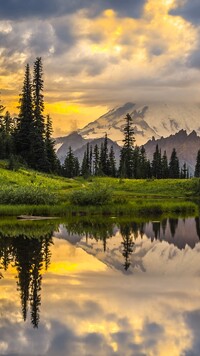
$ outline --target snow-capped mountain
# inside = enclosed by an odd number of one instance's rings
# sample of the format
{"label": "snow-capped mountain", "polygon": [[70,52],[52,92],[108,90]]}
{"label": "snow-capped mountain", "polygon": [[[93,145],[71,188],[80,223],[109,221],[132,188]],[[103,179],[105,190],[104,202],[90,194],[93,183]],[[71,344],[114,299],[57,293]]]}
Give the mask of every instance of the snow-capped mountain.
{"label": "snow-capped mountain", "polygon": [[133,124],[135,131],[136,144],[139,145],[145,144],[153,136],[157,139],[162,137],[166,137],[183,129],[190,133],[194,130],[200,135],[200,104],[194,103],[183,103],[179,104],[175,103],[148,103],[142,104],[126,103],[125,105],[113,109],[93,122],[90,123],[82,129],[78,130],[78,133],[85,139],[94,139],[104,137],[106,132],[111,140],[116,142],[120,145],[122,145],[123,135],[123,130],[125,123],[124,119],[127,113],[129,113],[133,119]]}

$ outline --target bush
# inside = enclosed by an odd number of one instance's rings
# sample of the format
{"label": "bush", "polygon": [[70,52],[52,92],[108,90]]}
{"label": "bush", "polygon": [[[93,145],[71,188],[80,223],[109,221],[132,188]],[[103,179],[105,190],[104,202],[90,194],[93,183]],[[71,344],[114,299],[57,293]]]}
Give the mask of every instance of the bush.
{"label": "bush", "polygon": [[0,188],[0,204],[48,204],[52,204],[56,203],[56,199],[55,195],[43,188],[31,186],[26,186],[24,187],[6,187]]}
{"label": "bush", "polygon": [[89,188],[82,189],[84,190],[79,190],[75,191],[71,194],[70,199],[71,204],[82,206],[93,205],[98,206],[96,205],[101,205],[108,204],[111,200],[112,196],[112,192],[109,186],[102,184],[98,183],[94,183],[96,184],[92,184]]}
{"label": "bush", "polygon": [[197,196],[195,197],[200,197],[200,178],[194,178],[192,184],[193,182],[192,187],[192,195]]}
{"label": "bush", "polygon": [[8,169],[14,171],[20,170],[19,169],[21,165],[20,161],[18,156],[14,155],[11,155],[8,162]]}

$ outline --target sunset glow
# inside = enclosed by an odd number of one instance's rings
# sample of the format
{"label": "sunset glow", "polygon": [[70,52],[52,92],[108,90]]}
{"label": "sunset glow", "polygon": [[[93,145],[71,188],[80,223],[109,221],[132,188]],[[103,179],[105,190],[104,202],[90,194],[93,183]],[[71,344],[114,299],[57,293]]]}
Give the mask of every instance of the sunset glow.
{"label": "sunset glow", "polygon": [[75,2],[71,7],[68,1],[52,2],[52,7],[44,7],[41,14],[39,1],[30,10],[25,6],[22,11],[10,8],[10,12],[5,10],[1,16],[0,23],[0,31],[1,35],[0,44],[1,61],[0,70],[1,101],[12,114],[18,114],[18,96],[22,87],[24,69],[26,62],[32,64],[36,56],[41,56],[43,60],[45,78],[45,89],[46,113],[50,114],[53,120],[55,136],[67,134],[75,128],[80,128],[97,118],[111,108],[129,101],[137,102],[146,100],[159,101],[197,101],[199,96],[199,88],[197,83],[200,79],[197,55],[199,46],[199,22],[193,16],[193,10],[188,1],[184,2],[173,0],[150,0],[136,1],[134,5],[124,2],[123,6],[117,1],[110,0],[107,6],[103,1],[101,5],[96,0],[90,9],[88,1],[83,1],[82,7]]}

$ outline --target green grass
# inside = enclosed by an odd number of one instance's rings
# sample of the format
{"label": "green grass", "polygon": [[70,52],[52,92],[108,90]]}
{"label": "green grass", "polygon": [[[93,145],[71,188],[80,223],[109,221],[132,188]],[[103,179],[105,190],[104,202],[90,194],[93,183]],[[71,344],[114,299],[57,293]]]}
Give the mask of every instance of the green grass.
{"label": "green grass", "polygon": [[[187,199],[194,200],[199,200],[200,194],[200,184],[198,179],[181,180],[179,179],[154,180],[133,180],[103,177],[93,178],[86,180],[80,177],[76,179],[69,179],[52,175],[44,174],[23,168],[15,172],[7,170],[5,166],[5,162],[0,162],[0,216],[14,216],[24,214],[55,216],[64,216],[72,214],[77,214],[81,215],[88,214],[94,215],[101,214],[106,215],[113,214],[117,215],[146,214],[179,213],[198,214],[198,205]],[[101,195],[96,188],[96,204],[93,196],[94,186],[98,187],[103,187],[112,193],[107,200],[101,199]],[[86,203],[80,204],[80,196],[82,196]],[[73,196],[78,197],[77,202],[73,201]],[[88,199],[87,194],[92,191]]]}

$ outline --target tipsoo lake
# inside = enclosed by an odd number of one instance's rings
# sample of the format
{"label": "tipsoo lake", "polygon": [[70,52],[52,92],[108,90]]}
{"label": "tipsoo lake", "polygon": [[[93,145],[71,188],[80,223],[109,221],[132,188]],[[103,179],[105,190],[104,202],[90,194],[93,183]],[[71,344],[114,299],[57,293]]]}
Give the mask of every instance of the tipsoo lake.
{"label": "tipsoo lake", "polygon": [[0,219],[0,355],[23,355],[74,356],[91,355],[162,356],[199,355],[200,349],[199,333],[200,323],[200,217],[153,219],[130,219],[111,217],[96,217],[92,219],[83,216],[79,218],[75,217],[68,220],[28,221],[20,221],[16,219]]}

